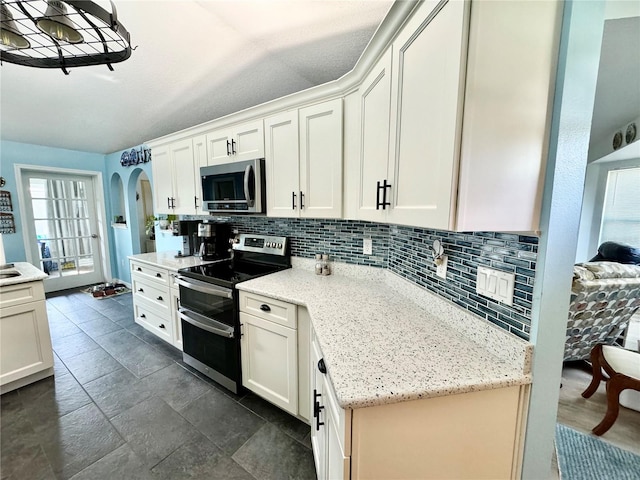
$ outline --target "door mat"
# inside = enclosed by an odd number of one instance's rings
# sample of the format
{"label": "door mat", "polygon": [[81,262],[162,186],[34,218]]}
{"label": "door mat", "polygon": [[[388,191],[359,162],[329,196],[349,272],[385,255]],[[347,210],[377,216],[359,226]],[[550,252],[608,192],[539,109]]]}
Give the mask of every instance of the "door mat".
{"label": "door mat", "polygon": [[556,424],[556,450],[560,475],[561,480],[637,480],[640,476],[640,456],[612,445],[593,435],[587,435],[560,424]]}
{"label": "door mat", "polygon": [[82,292],[90,295],[96,299],[101,299],[108,298],[120,295],[131,292],[132,291],[123,284],[104,284],[100,284],[94,285],[82,290]]}

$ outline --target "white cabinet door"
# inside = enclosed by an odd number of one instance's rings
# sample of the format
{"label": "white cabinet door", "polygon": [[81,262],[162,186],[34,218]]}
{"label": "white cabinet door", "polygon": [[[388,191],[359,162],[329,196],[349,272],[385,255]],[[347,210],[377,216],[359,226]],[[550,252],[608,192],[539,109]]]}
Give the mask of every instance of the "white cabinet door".
{"label": "white cabinet door", "polygon": [[264,138],[264,129],[262,120],[259,120],[239,125],[233,128],[232,139],[232,150],[233,160],[239,161],[250,160],[260,158],[264,158],[265,153]]}
{"label": "white cabinet door", "polygon": [[228,129],[224,129],[218,130],[206,134],[207,150],[208,158],[207,165],[215,165],[229,162],[229,158],[231,153],[231,146],[229,137],[230,133]]}
{"label": "white cabinet door", "polygon": [[389,154],[389,135],[391,99],[391,70],[392,50],[389,49],[365,79],[360,88],[361,126],[360,167],[360,182],[358,188],[358,218],[373,221],[380,221],[384,219],[386,214],[386,209],[377,208],[378,201],[382,202],[382,192],[378,192],[377,183],[382,183],[387,177]]}
{"label": "white cabinet door", "polygon": [[268,118],[264,121],[265,129],[265,162],[267,189],[267,216],[286,217],[299,217],[299,172],[298,111],[290,111]]}
{"label": "white cabinet door", "polygon": [[172,143],[170,149],[174,182],[173,197],[173,213],[182,215],[196,213],[195,173],[193,144],[191,139]]}
{"label": "white cabinet door", "polygon": [[192,139],[193,147],[194,184],[195,199],[194,202],[195,214],[208,214],[208,212],[202,210],[202,188],[200,172],[200,168],[207,166],[207,148],[206,135],[200,135]]}
{"label": "white cabinet door", "polygon": [[274,404],[294,415],[298,415],[298,376],[297,337],[296,330],[244,313],[240,313],[240,319],[242,332],[241,343],[242,377],[244,386]]}
{"label": "white cabinet door", "polygon": [[45,301],[41,300],[2,308],[0,316],[0,385],[5,385],[9,383],[39,372],[53,366],[53,356],[46,310]]}
{"label": "white cabinet door", "polygon": [[169,145],[152,148],[152,162],[153,188],[153,193],[154,213],[169,214],[173,213],[171,206],[171,200],[173,196],[173,186],[171,157]]}
{"label": "white cabinet door", "polygon": [[342,119],[342,99],[336,99],[328,102],[304,108],[299,110],[300,146],[300,216],[318,218],[342,218]]}
{"label": "white cabinet door", "polygon": [[339,439],[340,437],[338,423],[337,419],[333,415],[331,409],[325,408],[326,413],[325,420],[325,425],[320,428],[324,428],[326,433],[326,458],[327,480],[350,479],[350,458],[343,455]]}
{"label": "white cabinet door", "polygon": [[450,229],[454,212],[461,125],[461,109],[463,94],[469,2],[449,2],[443,5],[431,0],[422,4],[418,12],[403,29],[393,44],[393,61],[392,110],[390,156],[392,160],[389,173],[391,205],[388,217],[389,222],[432,228]]}

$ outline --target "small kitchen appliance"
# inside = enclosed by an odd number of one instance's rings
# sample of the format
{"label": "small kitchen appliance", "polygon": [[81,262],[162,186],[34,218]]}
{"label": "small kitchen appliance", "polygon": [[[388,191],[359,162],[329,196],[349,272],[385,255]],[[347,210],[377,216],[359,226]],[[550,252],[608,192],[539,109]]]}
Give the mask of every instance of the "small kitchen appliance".
{"label": "small kitchen appliance", "polygon": [[202,260],[215,260],[229,257],[229,241],[232,236],[230,226],[227,224],[208,222],[207,221],[198,224],[197,236],[200,240],[199,255]]}
{"label": "small kitchen appliance", "polygon": [[182,247],[179,256],[187,256],[198,255],[202,241],[198,234],[198,226],[200,222],[196,220],[184,220],[182,221],[174,222],[173,236],[182,236]]}
{"label": "small kitchen appliance", "polygon": [[251,234],[239,234],[232,240],[233,258],[180,270],[176,278],[180,293],[180,307],[178,313],[181,320],[183,344],[183,361],[235,393],[242,389],[240,354],[240,343],[239,296],[236,285],[241,282],[289,268],[291,264],[289,246],[287,237],[268,236]]}

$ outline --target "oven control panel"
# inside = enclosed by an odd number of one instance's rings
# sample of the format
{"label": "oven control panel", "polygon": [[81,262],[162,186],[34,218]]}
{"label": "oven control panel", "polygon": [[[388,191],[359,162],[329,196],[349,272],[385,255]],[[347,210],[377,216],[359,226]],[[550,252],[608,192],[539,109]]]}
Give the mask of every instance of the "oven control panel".
{"label": "oven control panel", "polygon": [[246,251],[276,255],[285,256],[287,251],[287,237],[273,236],[250,234],[238,234],[232,241],[234,250]]}

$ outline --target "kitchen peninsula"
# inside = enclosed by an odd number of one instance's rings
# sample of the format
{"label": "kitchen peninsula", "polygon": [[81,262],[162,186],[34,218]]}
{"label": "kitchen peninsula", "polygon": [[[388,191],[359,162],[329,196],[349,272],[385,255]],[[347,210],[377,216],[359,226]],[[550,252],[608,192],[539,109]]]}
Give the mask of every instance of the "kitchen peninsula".
{"label": "kitchen peninsula", "polygon": [[4,393],[53,375],[53,355],[45,299],[43,280],[47,275],[29,263],[21,262],[0,271],[0,392]]}

